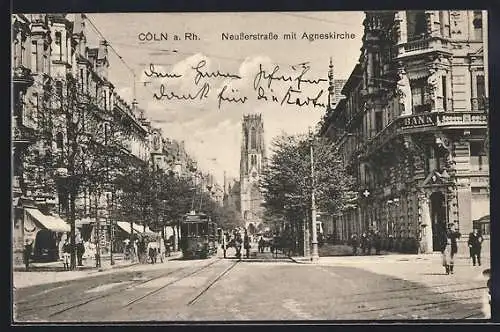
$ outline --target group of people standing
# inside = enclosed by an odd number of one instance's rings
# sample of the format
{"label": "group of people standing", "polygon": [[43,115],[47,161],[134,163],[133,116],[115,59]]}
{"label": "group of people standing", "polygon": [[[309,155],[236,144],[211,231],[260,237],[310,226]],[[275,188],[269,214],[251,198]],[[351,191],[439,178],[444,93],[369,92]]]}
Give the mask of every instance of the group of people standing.
{"label": "group of people standing", "polygon": [[147,241],[143,238],[139,238],[132,241],[127,240],[125,247],[125,258],[134,261],[137,259],[141,264],[149,263],[154,264],[158,262],[158,261],[163,262],[165,256],[170,256],[170,241],[166,239],[162,240],[163,242],[163,251],[162,246],[158,241]]}
{"label": "group of people standing", "polygon": [[[445,230],[440,230],[439,246],[438,250],[442,253],[442,264],[445,269],[446,274],[454,274],[454,258],[458,251],[458,243],[457,241],[461,236],[454,223],[449,223]],[[371,255],[371,248],[375,248],[375,253],[380,255],[381,243],[381,237],[379,232],[375,230],[364,233],[358,238],[357,234],[352,234],[350,241],[353,255],[358,255],[358,248],[360,248],[363,255]],[[468,243],[469,251],[473,266],[481,266],[481,252],[482,242],[485,240],[476,228],[469,234]]]}
{"label": "group of people standing", "polygon": [[352,249],[353,255],[358,255],[358,248],[361,248],[361,255],[370,255],[373,247],[375,250],[375,254],[379,256],[381,249],[382,241],[380,233],[378,230],[371,230],[368,232],[363,232],[359,239],[356,233],[351,236],[350,242]]}
{"label": "group of people standing", "polygon": [[236,258],[240,259],[242,255],[242,248],[246,249],[245,250],[245,254],[246,258],[250,257],[251,240],[246,229],[242,238],[240,230],[233,230],[232,236],[228,233],[223,234],[222,239],[221,247],[223,251],[224,258],[227,258],[227,248],[234,246],[236,253]]}

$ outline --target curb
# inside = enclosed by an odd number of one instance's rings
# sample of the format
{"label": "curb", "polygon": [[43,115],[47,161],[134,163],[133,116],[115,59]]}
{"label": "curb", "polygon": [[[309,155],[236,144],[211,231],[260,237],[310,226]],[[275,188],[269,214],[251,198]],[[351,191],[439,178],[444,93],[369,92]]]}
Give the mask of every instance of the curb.
{"label": "curb", "polygon": [[135,263],[120,265],[115,265],[104,268],[99,268],[95,271],[92,271],[91,273],[108,271],[113,270],[121,269],[137,265],[140,263],[138,262],[133,262]]}
{"label": "curb", "polygon": [[318,262],[314,262],[310,259],[303,257],[305,258],[299,257],[289,257],[289,259],[295,263],[300,264],[307,264],[312,265],[310,264],[315,264]]}
{"label": "curb", "polygon": [[291,258],[277,258],[275,259],[242,259],[239,261],[244,262],[251,263],[256,262],[256,263],[260,262],[271,263],[282,262],[291,263],[296,262]]}

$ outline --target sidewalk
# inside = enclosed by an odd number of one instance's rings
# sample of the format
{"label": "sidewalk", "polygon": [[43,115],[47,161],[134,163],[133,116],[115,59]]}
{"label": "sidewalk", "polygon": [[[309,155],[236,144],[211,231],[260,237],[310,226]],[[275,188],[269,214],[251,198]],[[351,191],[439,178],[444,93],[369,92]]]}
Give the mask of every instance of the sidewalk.
{"label": "sidewalk", "polygon": [[[94,260],[87,261],[83,267],[77,267],[77,270],[73,271],[64,271],[63,269],[62,262],[42,263],[34,264],[34,268],[30,271],[25,271],[23,266],[22,270],[16,270],[15,266],[12,278],[14,288],[22,288],[45,284],[49,284],[73,280],[99,275],[107,274],[115,272],[118,270],[133,266],[140,265],[137,261],[133,262],[124,259],[118,255],[114,260],[115,266],[110,264],[109,256],[101,258],[101,269],[96,269]],[[170,257],[165,257],[164,262],[181,257],[181,252],[173,252]]]}
{"label": "sidewalk", "polygon": [[472,266],[470,258],[462,257],[455,258],[455,274],[451,275],[446,275],[442,265],[441,256],[439,253],[414,255],[408,254],[374,255],[368,256],[320,257],[319,261],[311,264],[310,260],[300,257],[291,257],[296,262],[314,266],[325,267],[329,266],[336,267],[350,267],[359,268],[373,273],[385,275],[396,278],[424,284],[430,287],[433,287],[447,282],[454,283],[477,283],[482,286],[486,281],[481,273],[486,269],[490,267],[490,259],[485,257],[482,261],[482,266]]}

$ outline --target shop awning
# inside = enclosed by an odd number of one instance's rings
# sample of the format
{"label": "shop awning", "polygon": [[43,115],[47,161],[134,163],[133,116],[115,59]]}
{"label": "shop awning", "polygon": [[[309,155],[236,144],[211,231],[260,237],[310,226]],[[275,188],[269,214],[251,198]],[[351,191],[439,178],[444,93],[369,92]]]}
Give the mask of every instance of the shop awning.
{"label": "shop awning", "polygon": [[[155,235],[155,232],[151,231],[149,227],[147,225],[144,233],[144,227],[141,225],[134,223],[133,224],[133,232],[137,234],[148,233],[154,233]],[[129,234],[131,233],[131,227],[129,222],[116,222],[117,226]]]}
{"label": "shop awning", "polygon": [[27,213],[44,227],[49,230],[56,232],[70,232],[70,225],[65,222],[65,221],[58,217],[45,215],[40,211],[38,209],[26,208]]}
{"label": "shop awning", "polygon": [[131,232],[131,230],[130,223],[126,222],[116,222],[117,226],[128,234],[132,233]]}

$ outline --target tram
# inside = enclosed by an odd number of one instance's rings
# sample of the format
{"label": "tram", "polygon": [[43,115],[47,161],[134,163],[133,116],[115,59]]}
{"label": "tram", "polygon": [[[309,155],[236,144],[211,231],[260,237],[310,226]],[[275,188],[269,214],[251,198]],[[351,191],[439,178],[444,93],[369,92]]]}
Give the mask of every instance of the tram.
{"label": "tram", "polygon": [[217,224],[213,222],[209,216],[203,213],[193,213],[185,214],[181,223],[181,248],[184,258],[188,259],[201,258],[209,258],[217,253]]}

